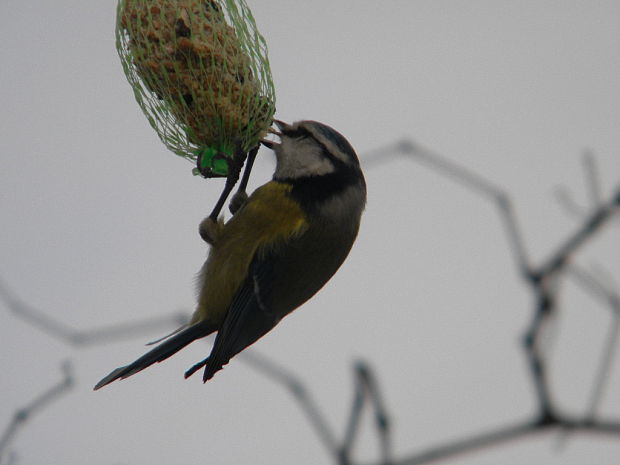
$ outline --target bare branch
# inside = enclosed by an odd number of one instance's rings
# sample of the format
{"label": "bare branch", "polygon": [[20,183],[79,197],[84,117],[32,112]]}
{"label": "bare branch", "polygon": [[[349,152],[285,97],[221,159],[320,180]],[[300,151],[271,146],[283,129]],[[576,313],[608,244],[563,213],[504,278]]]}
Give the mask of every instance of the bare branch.
{"label": "bare branch", "polygon": [[145,319],[132,322],[84,330],[77,330],[68,326],[61,322],[52,318],[45,313],[29,305],[16,296],[0,277],[0,298],[13,314],[54,338],[70,345],[79,347],[97,345],[129,339],[145,334],[152,334],[157,331],[163,331],[171,327],[183,324],[187,321],[187,314],[180,312],[165,316]]}
{"label": "bare branch", "polygon": [[358,365],[358,369],[369,396],[375,412],[375,423],[380,443],[382,465],[388,465],[392,463],[391,430],[391,423],[384,400],[379,388],[379,384],[372,368],[364,362],[360,361]]}
{"label": "bare branch", "polygon": [[322,443],[333,457],[339,457],[339,449],[337,442],[333,433],[320,409],[301,380],[281,366],[256,352],[256,350],[252,349],[239,353],[238,357],[260,373],[286,388],[300,406]]}
{"label": "bare branch", "polygon": [[349,419],[343,440],[339,442],[316,403],[312,398],[301,380],[284,368],[262,355],[258,354],[256,350],[251,349],[240,353],[238,357],[260,373],[266,376],[275,382],[284,386],[300,406],[313,427],[317,435],[329,453],[339,465],[348,465],[352,464],[350,455],[354,445],[355,437],[360,425],[361,417],[361,412],[366,400],[370,402],[374,410],[375,425],[379,436],[381,453],[381,465],[391,465],[391,457],[390,424],[385,404],[378,388],[378,384],[375,376],[370,366],[361,360],[354,365],[354,397]]}
{"label": "bare branch", "polygon": [[[620,203],[620,190],[605,204],[598,203],[596,209],[572,235],[562,243],[548,261],[536,269],[529,266],[522,238],[510,200],[506,193],[484,178],[432,152],[422,149],[409,141],[402,141],[391,147],[390,158],[397,154],[414,157],[465,186],[495,201],[504,224],[517,263],[525,280],[529,283],[536,298],[536,304],[532,321],[524,339],[524,344],[539,405],[539,409],[532,420],[494,430],[433,448],[395,462],[390,461],[389,424],[369,367],[364,364],[356,366],[356,381],[351,411],[342,446],[338,448],[337,443],[314,402],[310,398],[302,383],[291,374],[264,359],[257,364],[263,373],[286,386],[301,405],[328,449],[341,465],[351,465],[350,456],[355,439],[366,394],[374,403],[377,429],[382,442],[382,464],[409,465],[428,463],[444,458],[503,443],[546,431],[551,428],[600,434],[620,434],[620,422],[605,422],[594,418],[597,403],[601,397],[617,338],[617,329],[610,335],[606,352],[601,365],[590,411],[584,419],[571,419],[559,413],[553,404],[548,385],[547,372],[541,346],[542,331],[556,307],[556,275],[564,270],[569,258],[597,233],[618,210]],[[386,160],[386,150],[382,150],[382,159],[375,155],[369,159],[370,163]],[[246,357],[256,353],[246,352]]]}
{"label": "bare branch", "polygon": [[352,406],[350,412],[349,419],[340,450],[340,465],[347,465],[351,463],[350,457],[361,422],[361,412],[367,399],[372,406],[374,411],[375,425],[380,443],[381,459],[381,465],[387,465],[391,463],[390,421],[383,399],[379,391],[377,382],[373,371],[369,365],[361,360],[354,364],[354,393]]}
{"label": "bare branch", "polygon": [[585,183],[588,189],[590,204],[592,209],[598,208],[603,200],[600,177],[595,156],[590,150],[585,150],[582,157],[582,161],[584,169],[584,173]]}
{"label": "bare branch", "polygon": [[20,428],[24,426],[28,420],[32,418],[32,416],[45,408],[69,390],[73,384],[73,376],[70,362],[66,361],[61,364],[61,369],[63,376],[62,380],[45,391],[33,400],[27,405],[17,410],[14,414],[13,418],[0,437],[0,464],[8,454],[8,447]]}
{"label": "bare branch", "polygon": [[[594,419],[596,408],[602,396],[602,388],[605,384],[618,338],[618,324],[614,325],[609,335],[591,401],[588,416],[584,419],[577,421],[562,416],[553,405],[547,378],[547,372],[542,346],[543,330],[555,311],[557,299],[557,275],[564,271],[569,260],[587,242],[620,210],[620,187],[608,201],[603,204],[597,170],[593,158],[586,153],[584,160],[585,169],[593,210],[580,226],[561,244],[546,262],[535,269],[529,264],[517,222],[508,196],[499,188],[484,178],[430,151],[411,143],[399,146],[399,153],[423,162],[440,173],[495,201],[504,224],[518,265],[535,298],[535,305],[532,320],[524,338],[524,347],[539,407],[533,421],[511,426],[472,437],[463,441],[458,441],[418,454],[398,463],[407,464],[428,463],[437,459],[517,438],[552,426],[561,427],[566,431],[583,430],[612,433],[618,431],[618,423],[603,423]],[[615,309],[618,302],[617,295],[606,291],[605,296]],[[571,207],[578,209],[564,190],[560,192]],[[595,287],[590,279],[588,284],[600,294],[602,287],[598,282]]]}
{"label": "bare branch", "polygon": [[[557,419],[557,413],[553,405],[547,379],[547,373],[544,356],[541,350],[540,345],[544,327],[555,310],[556,306],[555,278],[557,274],[563,270],[571,257],[590,239],[591,239],[618,210],[614,195],[611,200],[597,207],[593,213],[585,219],[584,223],[558,247],[555,253],[537,269],[532,269],[528,281],[536,300],[536,305],[531,323],[524,339],[524,346],[539,404],[540,421],[544,423],[554,423]],[[620,192],[616,195],[620,197]]]}
{"label": "bare branch", "polygon": [[365,155],[366,166],[389,160],[398,155],[413,160],[420,162],[439,173],[451,179],[469,189],[493,201],[498,209],[507,235],[509,243],[519,269],[522,274],[528,274],[530,267],[522,236],[510,198],[503,190],[492,182],[478,174],[450,160],[439,154],[409,140],[405,139],[381,151],[381,156],[374,151],[369,155]]}
{"label": "bare branch", "polygon": [[344,465],[348,465],[351,463],[350,456],[360,424],[361,412],[364,404],[365,396],[363,381],[361,379],[360,371],[354,368],[354,381],[353,385],[354,389],[353,401],[351,407],[349,417],[345,431],[344,438],[340,450],[340,455],[339,464]]}
{"label": "bare branch", "polygon": [[568,267],[569,274],[573,279],[596,298],[600,299],[611,308],[613,320],[609,327],[604,346],[603,352],[596,376],[586,415],[587,418],[594,418],[602,401],[604,394],[604,390],[608,383],[609,375],[613,366],[613,362],[617,352],[618,343],[620,338],[620,293],[607,287],[596,279],[590,274],[575,266]]}
{"label": "bare branch", "polygon": [[549,390],[545,358],[542,349],[542,340],[543,330],[547,323],[555,307],[555,293],[552,289],[548,280],[544,280],[538,284],[533,286],[536,302],[532,320],[523,340],[523,344],[531,375],[531,379],[534,385],[536,396],[539,406],[538,421],[544,423],[555,421],[556,415]]}
{"label": "bare branch", "polygon": [[579,205],[574,201],[567,188],[560,186],[554,189],[554,193],[557,200],[561,207],[569,214],[577,219],[581,219],[585,213],[585,208]]}
{"label": "bare branch", "polygon": [[[593,210],[567,239],[560,244],[550,258],[536,268],[530,264],[510,198],[502,189],[478,174],[408,140],[402,140],[377,153],[366,157],[367,165],[399,157],[416,160],[494,202],[501,218],[516,262],[535,299],[531,322],[524,338],[524,347],[539,408],[530,420],[498,428],[437,446],[396,461],[391,458],[390,422],[374,373],[365,362],[357,362],[354,367],[354,395],[343,440],[339,441],[303,382],[291,372],[253,350],[242,352],[239,357],[265,376],[284,387],[299,405],[322,443],[336,462],[342,465],[352,465],[351,457],[361,422],[362,410],[367,403],[373,407],[375,426],[380,443],[382,465],[411,465],[431,462],[558,428],[566,433],[620,434],[620,422],[600,420],[596,417],[618,342],[620,329],[620,300],[618,293],[578,268],[567,266],[571,258],[607,224],[610,218],[620,210],[620,186],[608,201],[602,202],[598,172],[593,160],[584,158]],[[548,372],[542,346],[544,328],[557,308],[558,276],[567,271],[582,286],[607,304],[614,312],[614,324],[609,333],[585,417],[576,419],[562,414],[553,404],[547,377]],[[187,317],[180,314],[91,330],[75,330],[23,302],[0,279],[0,298],[15,315],[57,339],[78,347],[128,338],[166,326],[184,323]],[[7,454],[8,445],[18,429],[33,414],[51,402],[70,387],[72,379],[68,366],[65,370],[65,379],[19,410],[0,439],[0,463]]]}
{"label": "bare branch", "polygon": [[494,428],[487,432],[475,435],[462,440],[450,441],[442,445],[428,449],[397,461],[392,465],[415,465],[426,464],[450,457],[459,455],[476,450],[513,441],[538,432],[538,427],[535,423],[529,422],[524,422],[502,428]]}
{"label": "bare branch", "polygon": [[575,432],[593,434],[616,435],[620,434],[620,422],[608,421],[594,421],[586,419],[572,419],[565,416],[555,421],[547,423],[533,422],[529,421],[492,429],[486,432],[474,435],[463,440],[451,441],[439,446],[431,448],[394,462],[392,465],[418,465],[431,463],[439,460],[457,456],[485,448],[500,445],[530,436],[540,434],[555,429],[569,429]]}
{"label": "bare branch", "polygon": [[390,144],[389,145],[368,151],[360,157],[363,164],[366,169],[374,167],[389,161],[393,161],[395,159],[401,158],[405,155],[412,153],[414,151],[414,147],[412,143],[409,139],[404,139]]}
{"label": "bare branch", "polygon": [[617,199],[620,199],[620,187],[617,192],[612,196],[610,200],[597,207],[577,230],[565,240],[546,262],[539,269],[535,274],[535,279],[542,279],[542,277],[551,275],[561,269],[567,262],[570,257],[575,254],[582,245],[595,234],[600,231],[605,224],[616,214],[620,211],[619,205]]}
{"label": "bare branch", "polygon": [[[589,202],[589,207],[592,211],[601,205],[603,199],[600,179],[596,159],[591,151],[585,150],[581,157],[584,173],[584,182],[588,192]],[[562,185],[553,190],[557,199],[560,204],[570,215],[580,219],[584,216],[588,208],[581,206],[577,204],[567,188]]]}

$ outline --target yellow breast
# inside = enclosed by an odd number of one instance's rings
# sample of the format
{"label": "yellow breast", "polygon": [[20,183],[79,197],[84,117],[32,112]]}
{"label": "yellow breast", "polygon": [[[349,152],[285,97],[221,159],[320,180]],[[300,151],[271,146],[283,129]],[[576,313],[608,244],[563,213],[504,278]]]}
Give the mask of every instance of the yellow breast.
{"label": "yellow breast", "polygon": [[305,231],[308,225],[306,217],[299,205],[289,195],[292,185],[272,181],[257,189],[249,198],[247,202],[224,226],[211,250],[199,277],[199,296],[197,308],[192,318],[192,323],[208,319],[219,326],[222,322],[234,296],[247,275],[249,266],[256,253],[279,245],[288,239]]}

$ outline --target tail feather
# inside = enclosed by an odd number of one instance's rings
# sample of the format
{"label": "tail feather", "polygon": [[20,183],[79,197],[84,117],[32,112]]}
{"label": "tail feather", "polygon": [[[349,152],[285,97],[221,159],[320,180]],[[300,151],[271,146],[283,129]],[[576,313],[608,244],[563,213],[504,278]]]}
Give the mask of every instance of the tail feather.
{"label": "tail feather", "polygon": [[167,334],[155,340],[149,342],[144,345],[148,346],[155,345],[179,333],[185,329],[190,326],[189,323],[181,326],[170,333]]}
{"label": "tail feather", "polygon": [[186,328],[174,335],[139,358],[132,363],[114,370],[95,385],[94,390],[97,390],[106,385],[118,379],[124,379],[137,373],[154,364],[162,361],[168,358],[195,340],[206,336],[218,329],[204,322],[200,322]]}

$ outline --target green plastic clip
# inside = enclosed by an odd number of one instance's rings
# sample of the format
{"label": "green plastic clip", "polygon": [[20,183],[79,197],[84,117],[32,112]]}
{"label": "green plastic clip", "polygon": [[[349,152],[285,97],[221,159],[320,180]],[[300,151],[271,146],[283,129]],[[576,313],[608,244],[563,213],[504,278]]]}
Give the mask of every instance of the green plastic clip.
{"label": "green plastic clip", "polygon": [[206,178],[221,177],[225,177],[228,175],[229,167],[229,160],[233,155],[231,150],[223,149],[219,149],[212,147],[205,147],[196,150],[197,158],[197,167],[192,171],[195,175],[199,174]]}

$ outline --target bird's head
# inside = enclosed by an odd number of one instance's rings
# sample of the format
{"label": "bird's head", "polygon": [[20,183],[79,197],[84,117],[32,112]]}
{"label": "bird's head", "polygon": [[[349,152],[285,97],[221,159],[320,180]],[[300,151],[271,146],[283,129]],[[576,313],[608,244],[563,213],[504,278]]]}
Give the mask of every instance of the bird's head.
{"label": "bird's head", "polygon": [[361,173],[358,157],[350,144],[341,134],[325,124],[309,120],[288,124],[278,120],[274,120],[279,130],[270,131],[280,138],[280,143],[269,141],[263,141],[263,144],[274,150],[277,160],[277,164],[274,176],[274,180],[293,180],[298,178],[320,176],[343,172],[352,171]]}
{"label": "bird's head", "polygon": [[325,124],[308,120],[288,124],[278,120],[273,120],[279,129],[270,131],[280,138],[280,143],[264,140],[263,144],[274,150],[277,160],[275,172],[273,177],[274,181],[290,183],[292,187],[292,193],[306,208],[318,211],[329,212],[328,215],[341,215],[342,210],[351,210],[354,216],[360,216],[366,201],[366,185],[357,155],[348,141],[338,132]]}

